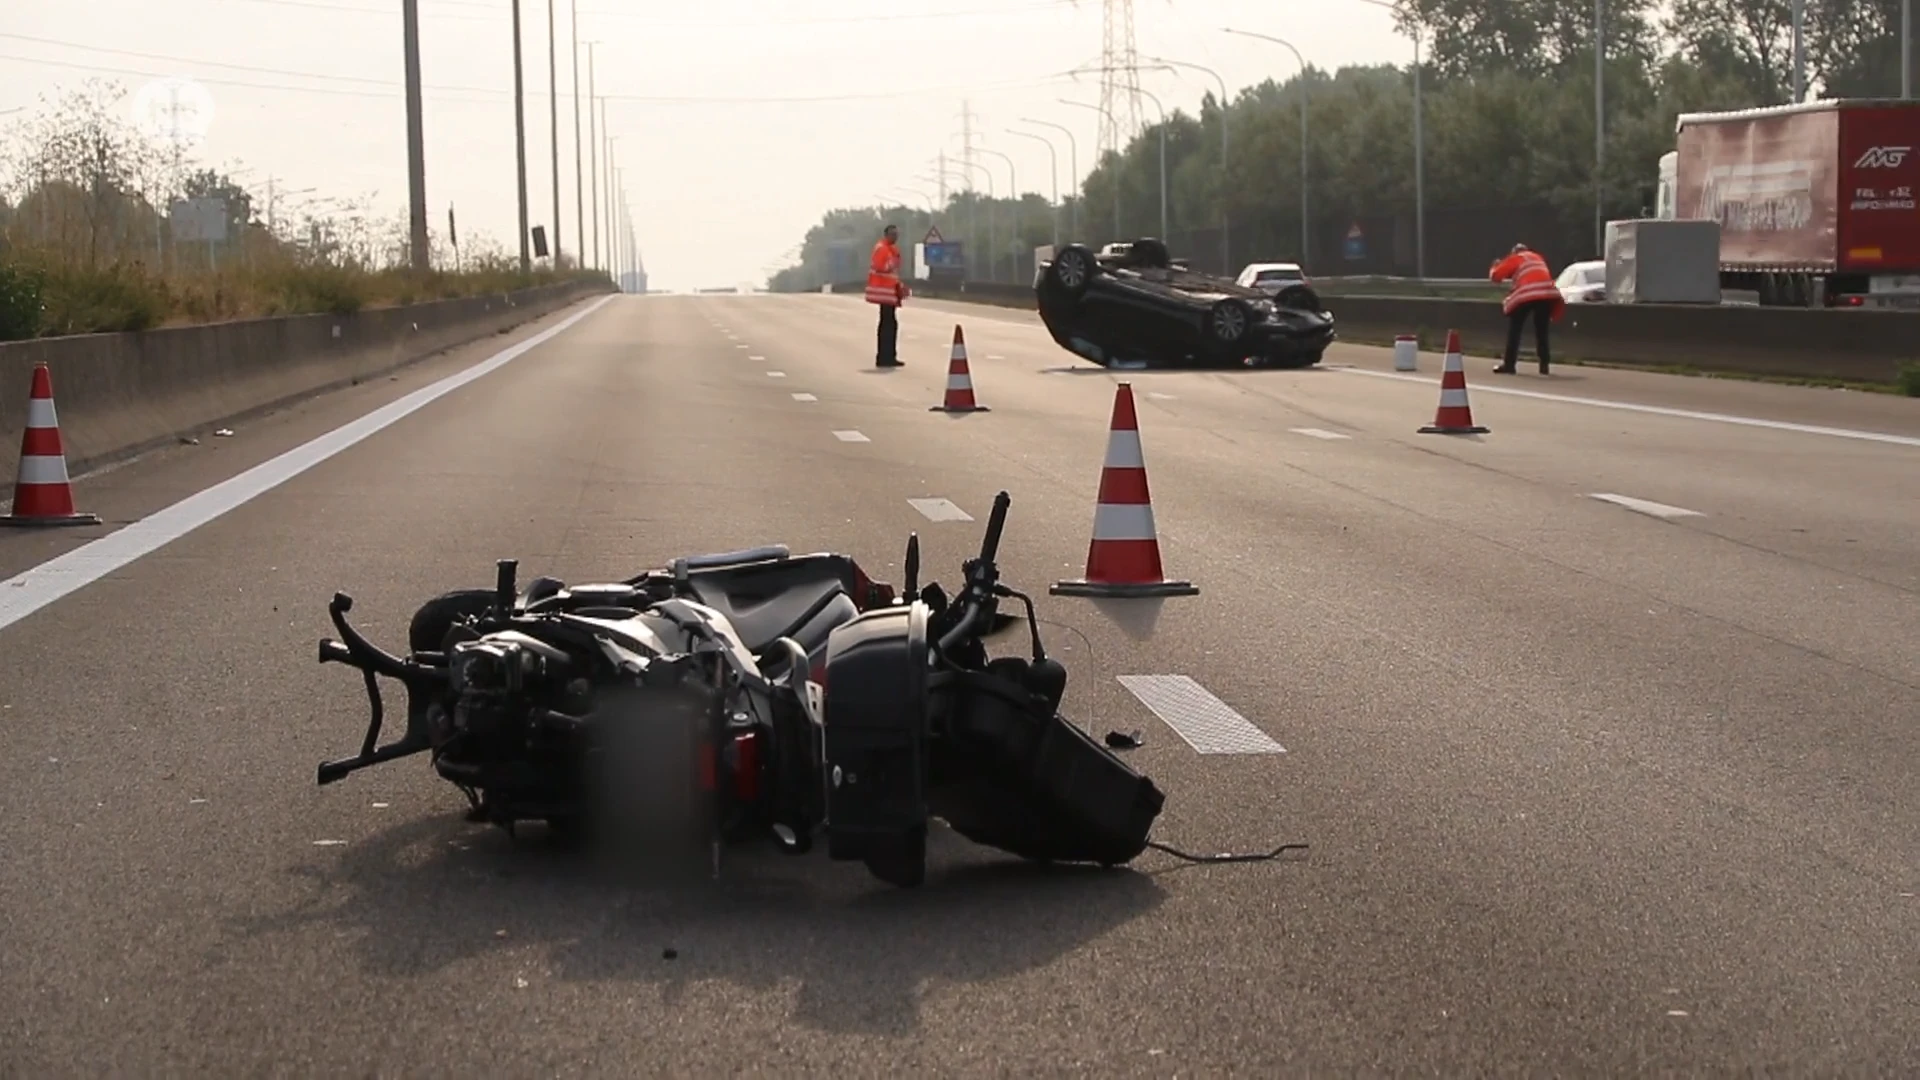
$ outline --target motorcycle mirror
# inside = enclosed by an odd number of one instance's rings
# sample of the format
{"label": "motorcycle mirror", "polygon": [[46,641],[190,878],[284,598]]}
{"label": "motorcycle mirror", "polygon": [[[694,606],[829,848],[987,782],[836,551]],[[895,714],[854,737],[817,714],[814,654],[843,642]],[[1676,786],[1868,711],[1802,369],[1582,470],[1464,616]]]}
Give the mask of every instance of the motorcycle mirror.
{"label": "motorcycle mirror", "polygon": [[911,597],[918,593],[919,551],[917,532],[912,532],[909,537],[905,559],[905,583],[901,595]]}
{"label": "motorcycle mirror", "polygon": [[500,559],[496,564],[497,571],[495,597],[495,606],[499,615],[504,618],[512,614],[517,588],[517,559]]}

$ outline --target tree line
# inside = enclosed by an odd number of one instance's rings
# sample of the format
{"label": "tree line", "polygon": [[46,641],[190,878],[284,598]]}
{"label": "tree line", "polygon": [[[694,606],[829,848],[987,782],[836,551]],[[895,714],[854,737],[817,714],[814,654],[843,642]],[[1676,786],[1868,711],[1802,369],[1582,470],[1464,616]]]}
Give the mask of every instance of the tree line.
{"label": "tree line", "polygon": [[[1598,256],[1594,220],[1650,213],[1660,155],[1673,148],[1678,114],[1782,104],[1792,100],[1791,0],[1673,0],[1665,15],[1653,0],[1606,0],[1603,23],[1603,157],[1596,171],[1594,4],[1552,0],[1401,0],[1395,16],[1403,32],[1421,34],[1427,275],[1476,276],[1498,250],[1523,239],[1547,252],[1554,265]],[[1209,93],[1195,116],[1179,110],[1166,119],[1168,241],[1198,267],[1232,270],[1252,259],[1300,259],[1316,273],[1415,272],[1414,84],[1410,64],[1317,69],[1241,89],[1225,108]],[[966,241],[972,278],[1021,282],[1032,273],[1032,249],[1054,237],[1053,208],[1040,196],[994,200],[964,191],[937,215],[899,206],[831,210],[805,237],[799,261],[769,282],[774,289],[816,289],[836,271],[832,247],[856,240],[870,246],[883,218],[901,223],[904,241],[917,240],[932,221],[947,239]],[[1806,0],[1803,39],[1805,96],[1892,98],[1900,93],[1900,0]],[[1078,241],[1094,243],[1160,233],[1160,124],[1155,122],[1094,166],[1062,213],[1079,219]],[[1307,221],[1303,230],[1300,194],[1301,96],[1306,98]],[[1357,229],[1368,241],[1358,255],[1342,241]],[[1222,168],[1221,123],[1230,141]],[[1000,225],[987,253],[989,219]]]}

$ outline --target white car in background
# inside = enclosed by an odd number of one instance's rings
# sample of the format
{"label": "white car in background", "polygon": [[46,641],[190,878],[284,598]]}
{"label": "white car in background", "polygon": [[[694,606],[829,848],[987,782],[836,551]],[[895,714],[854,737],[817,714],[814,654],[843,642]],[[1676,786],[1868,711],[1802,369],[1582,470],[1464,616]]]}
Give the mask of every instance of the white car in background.
{"label": "white car in background", "polygon": [[1248,264],[1240,273],[1235,283],[1244,288],[1254,288],[1272,294],[1277,294],[1279,290],[1288,284],[1308,281],[1299,264],[1288,262],[1263,262]]}
{"label": "white car in background", "polygon": [[1564,268],[1555,282],[1567,303],[1604,303],[1606,299],[1605,279],[1606,275],[1606,263],[1600,259],[1573,263]]}

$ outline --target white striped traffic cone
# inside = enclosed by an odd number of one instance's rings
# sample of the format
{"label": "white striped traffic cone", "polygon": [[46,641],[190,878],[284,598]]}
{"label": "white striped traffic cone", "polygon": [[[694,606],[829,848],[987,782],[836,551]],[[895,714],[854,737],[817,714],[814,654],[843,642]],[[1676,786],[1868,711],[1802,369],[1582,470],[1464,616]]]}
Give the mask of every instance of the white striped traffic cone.
{"label": "white striped traffic cone", "polygon": [[76,511],[57,419],[48,366],[43,362],[36,365],[33,374],[14,497],[11,513],[0,517],[0,525],[22,526],[94,525],[102,522],[98,515]]}
{"label": "white striped traffic cone", "polygon": [[1440,400],[1433,423],[1418,429],[1419,433],[1468,434],[1488,433],[1490,429],[1474,424],[1469,402],[1459,331],[1450,329],[1447,340],[1445,362],[1441,380]]}
{"label": "white striped traffic cone", "polygon": [[992,410],[977,403],[973,392],[962,328],[956,323],[950,354],[950,363],[947,386],[942,404],[930,407],[929,411],[956,413],[983,412]]}
{"label": "white striped traffic cone", "polygon": [[1135,408],[1130,383],[1120,382],[1117,389],[1084,578],[1056,582],[1049,590],[1053,595],[1126,598],[1198,595],[1198,587],[1187,581],[1164,578]]}

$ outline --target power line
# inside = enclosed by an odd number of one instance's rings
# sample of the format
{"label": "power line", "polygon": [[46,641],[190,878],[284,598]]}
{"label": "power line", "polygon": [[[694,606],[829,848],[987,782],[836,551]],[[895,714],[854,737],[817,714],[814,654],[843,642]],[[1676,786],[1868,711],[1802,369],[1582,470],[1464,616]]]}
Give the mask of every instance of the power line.
{"label": "power line", "polygon": [[[727,97],[648,95],[609,93],[598,95],[602,101],[652,105],[800,104],[896,99],[946,93],[963,93],[1046,85],[1067,77],[1061,74],[1037,78],[875,92],[809,95]],[[230,68],[294,78],[360,83],[387,88],[382,90],[311,87],[197,76],[196,81],[217,85],[301,93],[380,98],[398,97],[403,85],[394,81],[236,65],[193,59],[106,49],[63,42],[48,42],[66,47],[99,52],[120,53],[167,63]],[[177,77],[172,73],[0,53],[0,59],[69,69],[158,78]],[[508,90],[485,87],[425,86],[442,94],[471,94],[500,99],[512,97]],[[437,100],[491,103],[443,96]],[[526,95],[533,98],[545,96],[535,89]],[[21,37],[0,32],[0,38]]]}
{"label": "power line", "polygon": [[[1075,0],[1038,0],[1028,4],[946,11],[809,17],[787,19],[754,17],[753,24],[759,26],[830,25],[947,20],[1037,13],[1066,9]],[[587,8],[580,11],[580,15],[600,19],[638,20],[640,26],[648,28],[735,29],[739,24],[738,19],[663,20],[638,12]],[[392,16],[399,12],[391,8],[328,3],[317,0],[235,0],[244,3],[309,9],[340,13]],[[499,14],[473,14],[434,10],[422,13],[436,18],[464,21],[491,21],[505,16],[509,9],[503,6],[460,0],[438,0],[439,4]]]}

